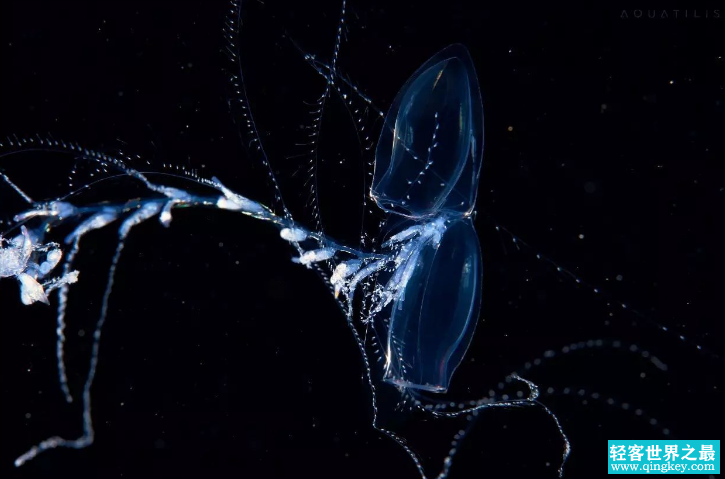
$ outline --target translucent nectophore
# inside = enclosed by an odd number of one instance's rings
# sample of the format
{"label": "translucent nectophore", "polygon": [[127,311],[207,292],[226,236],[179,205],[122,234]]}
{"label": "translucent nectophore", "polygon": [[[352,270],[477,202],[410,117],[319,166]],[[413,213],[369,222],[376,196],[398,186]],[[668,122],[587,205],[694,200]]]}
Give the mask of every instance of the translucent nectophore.
{"label": "translucent nectophore", "polygon": [[[95,426],[105,420],[93,408],[94,384],[103,371],[102,335],[113,309],[117,272],[127,262],[144,262],[143,258],[124,256],[127,242],[154,221],[172,231],[178,222],[192,221],[183,211],[204,210],[198,229],[207,229],[206,219],[220,214],[228,224],[262,221],[296,252],[291,260],[327,285],[357,344],[369,397],[371,426],[406,454],[421,478],[467,477],[454,460],[462,450],[472,451],[466,440],[486,427],[479,419],[488,408],[537,416],[530,423],[536,440],[552,443],[545,467],[554,475],[565,476],[565,465],[577,447],[561,411],[548,400],[560,396],[574,396],[643,423],[652,434],[669,436],[676,425],[664,424],[628,401],[642,396],[628,385],[610,395],[598,392],[596,379],[583,387],[543,385],[532,376],[539,367],[579,353],[595,364],[615,354],[669,383],[671,362],[638,345],[640,336],[620,338],[623,329],[584,339],[568,322],[562,346],[535,328],[527,342],[540,348],[496,380],[480,377],[474,363],[495,333],[479,320],[489,301],[503,300],[507,294],[502,281],[519,272],[536,281],[535,267],[567,296],[585,294],[593,315],[606,315],[605,323],[642,324],[638,330],[662,336],[656,343],[696,357],[710,370],[719,370],[719,356],[703,347],[698,336],[669,332],[670,328],[585,281],[576,268],[568,270],[496,222],[481,225],[484,137],[483,104],[479,77],[492,73],[478,67],[464,44],[442,45],[403,82],[386,109],[379,109],[343,70],[344,48],[350,28],[351,6],[347,0],[338,5],[337,27],[321,41],[327,52],[306,44],[284,25],[278,34],[286,51],[319,80],[322,94],[308,105],[312,112],[298,128],[304,139],[299,157],[277,155],[282,149],[259,120],[254,76],[268,58],[252,56],[244,28],[268,7],[233,0],[224,16],[222,48],[226,56],[227,104],[249,157],[264,176],[273,198],[270,202],[256,200],[222,175],[185,167],[155,168],[123,149],[93,148],[49,135],[10,135],[0,140],[0,186],[11,200],[0,206],[9,219],[0,236],[0,276],[4,290],[15,280],[20,303],[30,307],[34,316],[48,315],[48,305],[55,310],[57,383],[67,404],[78,404],[83,427],[78,435],[54,435],[29,447],[14,460],[17,468],[44,460],[44,452],[60,448],[85,449],[102,439]],[[74,292],[83,283],[100,284],[97,313],[84,353],[90,361],[76,373],[68,362],[71,323]],[[13,173],[13,161],[50,154],[67,162],[71,185],[66,193],[48,196],[21,171]],[[346,169],[349,158],[337,150],[344,142],[329,120],[336,113],[333,123],[350,122],[361,166]],[[113,242],[109,265],[102,274],[82,257]],[[494,264],[495,249],[510,255],[511,268]],[[308,321],[304,317],[285,318],[276,325],[280,335],[287,335],[285,322]],[[500,246],[482,237],[481,230],[502,242]],[[343,165],[341,170],[325,170],[326,162]],[[501,360],[500,356],[482,360],[490,367]],[[544,302],[532,309],[551,315]],[[203,257],[205,252],[192,247],[190,256]],[[237,304],[235,313],[245,314],[245,304]],[[265,13],[271,25],[278,21],[274,14]],[[540,322],[555,323],[557,318],[542,317]],[[259,279],[271,271],[252,272]],[[685,409],[698,402],[678,402]],[[295,161],[295,168],[276,165]],[[433,423],[441,429],[424,430]]]}

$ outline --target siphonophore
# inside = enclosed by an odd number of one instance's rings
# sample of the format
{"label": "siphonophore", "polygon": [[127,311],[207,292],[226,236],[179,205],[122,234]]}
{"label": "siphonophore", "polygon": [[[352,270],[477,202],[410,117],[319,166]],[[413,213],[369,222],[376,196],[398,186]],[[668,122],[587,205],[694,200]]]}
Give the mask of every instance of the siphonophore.
{"label": "siphonophore", "polygon": [[[357,63],[362,41],[346,38],[365,28],[374,14],[343,1],[322,15],[310,8],[282,21],[286,6],[232,2],[222,19],[221,46],[228,62],[219,77],[226,90],[217,99],[230,113],[246,153],[249,174],[223,148],[203,151],[199,165],[177,166],[161,151],[150,152],[168,167],[162,169],[124,145],[95,149],[51,135],[8,135],[0,153],[5,215],[0,263],[4,305],[10,301],[30,306],[29,320],[57,334],[55,348],[56,380],[63,395],[43,393],[69,405],[62,416],[72,422],[61,435],[49,416],[50,437],[18,455],[14,465],[25,468],[47,459],[39,453],[61,447],[83,449],[102,439],[103,413],[91,408],[101,388],[114,388],[111,376],[102,380],[109,326],[125,317],[135,294],[122,289],[148,275],[160,314],[144,313],[161,332],[154,346],[163,350],[187,324],[173,321],[174,281],[136,264],[155,264],[143,248],[174,248],[173,242],[184,243],[167,274],[181,275],[196,262],[232,261],[211,250],[217,227],[225,230],[217,248],[224,251],[235,235],[270,239],[274,233],[291,246],[298,273],[278,273],[285,255],[282,247],[260,260],[242,247],[232,271],[204,270],[185,279],[191,289],[210,289],[206,301],[178,300],[204,319],[199,326],[262,315],[269,301],[250,302],[244,291],[272,276],[295,274],[298,282],[317,274],[334,299],[306,284],[293,310],[267,318],[264,343],[281,344],[302,323],[318,321],[318,311],[336,303],[354,339],[363,368],[349,370],[350,377],[362,379],[358,398],[333,399],[349,412],[360,403],[359,414],[394,447],[383,453],[411,460],[422,477],[468,477],[455,459],[464,448],[475,459],[460,457],[468,465],[496,460],[484,452],[486,420],[500,414],[515,425],[509,434],[507,421],[490,440],[519,445],[546,443],[541,468],[560,475],[575,439],[554,397],[567,396],[653,434],[668,436],[677,429],[649,406],[636,381],[659,376],[653,396],[687,409],[705,398],[717,381],[691,387],[685,400],[661,385],[672,381],[672,355],[655,347],[691,353],[695,367],[717,370],[697,337],[679,331],[670,339],[665,326],[586,282],[576,269],[566,269],[481,212],[484,139],[483,106],[478,80],[491,72],[476,66],[465,46],[438,44],[421,66],[384,79],[390,106],[380,110],[347,70]],[[290,383],[285,371],[251,357],[229,368],[245,372],[242,396],[266,396],[271,383]],[[334,392],[338,377],[324,373],[337,359],[332,342],[343,342],[340,328],[317,339],[320,372]],[[595,377],[607,361],[637,372],[634,382],[623,386]],[[268,409],[284,419],[298,409],[283,398]],[[244,436],[251,457],[279,439],[257,440]],[[258,347],[254,336],[228,338],[241,349]],[[328,27],[327,34],[305,38],[308,22]],[[255,402],[246,397],[239,415],[255,414]],[[173,435],[155,443],[162,451],[179,439]],[[511,343],[504,339],[519,327],[530,329]],[[116,363],[133,362],[133,343]],[[654,350],[642,348],[644,334],[653,336]],[[504,358],[507,348],[523,348],[523,355]],[[548,365],[554,372],[540,380],[535,371]],[[57,318],[53,327],[48,309],[33,303],[49,303]],[[570,386],[563,371],[585,383]],[[289,361],[304,362],[304,346]],[[42,164],[43,180],[28,163]],[[284,77],[286,68],[294,68],[300,77]],[[377,446],[365,443],[371,462]],[[79,329],[77,316],[90,317]],[[78,328],[85,337],[69,337]],[[264,178],[257,183],[239,176]]]}

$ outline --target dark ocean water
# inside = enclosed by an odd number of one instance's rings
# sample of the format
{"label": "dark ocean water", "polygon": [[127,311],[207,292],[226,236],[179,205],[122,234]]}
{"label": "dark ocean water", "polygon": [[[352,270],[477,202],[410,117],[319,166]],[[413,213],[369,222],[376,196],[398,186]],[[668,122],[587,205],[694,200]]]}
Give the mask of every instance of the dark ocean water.
{"label": "dark ocean water", "polygon": [[[414,69],[442,48],[457,41],[469,48],[478,72],[484,105],[485,146],[476,220],[484,257],[483,309],[474,340],[452,386],[453,401],[479,399],[514,370],[540,385],[543,402],[557,415],[573,446],[565,478],[603,477],[606,439],[720,439],[723,378],[722,346],[725,180],[725,10],[655,10],[653,19],[625,5],[562,8],[449,1],[433,7],[415,2],[360,2],[349,0],[338,69],[383,112]],[[64,404],[56,378],[54,307],[21,307],[14,282],[3,279],[0,289],[2,396],[0,474],[3,478],[298,477],[416,478],[417,472],[406,452],[370,426],[370,400],[356,344],[336,303],[316,274],[290,262],[293,252],[267,224],[219,211],[178,210],[168,230],[153,221],[134,229],[118,267],[94,390],[95,445],[87,449],[48,452],[19,470],[12,467],[14,458],[42,439],[57,434],[73,437],[81,432],[80,408]],[[49,134],[109,153],[121,150],[148,159],[147,172],[183,167],[218,178],[240,193],[272,206],[274,198],[258,155],[237,128],[239,111],[227,105],[236,93],[229,86],[223,27],[229,6],[224,2],[12,2],[0,6],[0,136]],[[283,197],[297,219],[315,228],[302,142],[325,81],[304,61],[301,50],[327,63],[332,59],[340,2],[273,2],[244,2],[238,51],[257,128],[281,186]],[[483,411],[453,465],[450,478],[556,477],[563,444],[555,426],[539,408]],[[361,147],[368,132],[373,145],[381,124],[363,101],[347,109],[333,95],[324,110],[317,183],[322,228],[346,242],[357,243],[361,229],[364,164],[373,158]],[[77,263],[83,279],[74,287],[69,310],[68,355],[71,387],[80,388],[85,377],[91,336],[115,242],[110,230],[87,237]],[[36,200],[66,194],[74,158],[37,151],[0,157],[0,168]],[[408,438],[434,477],[458,425],[400,412],[388,424]],[[524,363],[577,342],[600,339],[623,346],[583,348],[525,370]],[[121,181],[87,191],[92,200],[122,201],[140,193]],[[0,188],[0,218],[8,220],[24,206],[7,187]],[[396,390],[382,384],[381,409],[394,410]],[[80,164],[73,180],[76,187],[93,180],[92,169]],[[668,365],[665,372],[640,355],[643,350]]]}

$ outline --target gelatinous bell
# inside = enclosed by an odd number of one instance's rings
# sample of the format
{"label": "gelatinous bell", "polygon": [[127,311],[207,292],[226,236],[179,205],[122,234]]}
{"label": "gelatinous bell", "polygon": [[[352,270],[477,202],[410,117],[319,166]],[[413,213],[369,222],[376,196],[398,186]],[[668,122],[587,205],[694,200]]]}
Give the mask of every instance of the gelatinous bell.
{"label": "gelatinous bell", "polygon": [[470,213],[475,205],[483,145],[483,112],[478,81],[469,52],[461,45],[451,45],[435,55],[416,71],[400,90],[389,110],[376,150],[374,178],[370,194],[382,209],[414,218],[420,218],[444,213],[463,214]]}
{"label": "gelatinous bell", "polygon": [[385,380],[403,387],[444,393],[448,388],[452,375],[462,360],[474,333],[481,303],[482,262],[479,240],[470,218],[462,218],[452,223],[447,229],[437,247],[433,241],[422,247],[413,275],[407,283],[403,294],[393,303],[389,329],[386,356]]}

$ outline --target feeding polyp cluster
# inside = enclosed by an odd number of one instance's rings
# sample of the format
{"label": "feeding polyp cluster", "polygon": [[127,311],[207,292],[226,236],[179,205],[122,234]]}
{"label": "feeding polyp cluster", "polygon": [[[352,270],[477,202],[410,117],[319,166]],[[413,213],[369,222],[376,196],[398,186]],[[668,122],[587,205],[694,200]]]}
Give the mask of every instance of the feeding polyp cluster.
{"label": "feeding polyp cluster", "polygon": [[[348,312],[352,313],[354,292],[362,281],[380,271],[390,270],[393,274],[384,286],[377,288],[373,298],[373,306],[370,311],[371,317],[379,312],[393,301],[401,297],[419,262],[421,253],[426,246],[437,248],[446,229],[445,218],[439,217],[421,225],[414,225],[394,235],[382,244],[383,254],[366,254],[344,247],[340,247],[326,239],[315,238],[318,242],[331,245],[307,251],[300,247],[300,256],[292,260],[305,265],[331,260],[339,253],[354,255],[353,259],[337,263],[329,280],[334,289],[335,297],[339,297],[341,292],[348,298]],[[287,241],[297,244],[310,238],[309,233],[301,228],[282,228],[279,235]]]}
{"label": "feeding polyp cluster", "polygon": [[26,227],[22,225],[21,233],[10,240],[0,237],[0,278],[13,277],[20,283],[20,292],[22,304],[29,305],[39,301],[48,304],[49,302],[47,294],[53,290],[65,284],[75,283],[78,278],[78,272],[74,271],[67,273],[61,277],[42,282],[55,268],[59,263],[62,257],[62,251],[57,243],[42,244]]}

